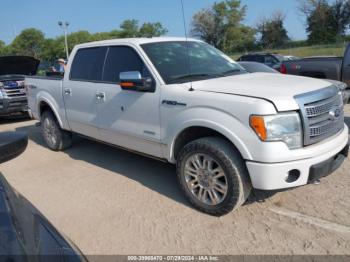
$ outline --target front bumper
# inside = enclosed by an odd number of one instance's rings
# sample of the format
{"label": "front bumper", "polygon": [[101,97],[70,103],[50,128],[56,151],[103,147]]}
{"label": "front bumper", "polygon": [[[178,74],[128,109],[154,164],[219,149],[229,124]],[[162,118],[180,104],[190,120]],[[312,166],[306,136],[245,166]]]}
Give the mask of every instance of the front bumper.
{"label": "front bumper", "polygon": [[28,104],[27,99],[26,97],[23,97],[19,98],[6,98],[0,99],[0,116],[6,116],[11,115],[16,113],[27,112],[28,110]]}
{"label": "front bumper", "polygon": [[310,168],[310,172],[308,180],[309,184],[317,180],[330,174],[340,167],[344,160],[348,157],[349,151],[349,143],[344,149],[335,156],[321,163],[315,165]]}
{"label": "front bumper", "polygon": [[[348,134],[345,139],[331,150],[326,153],[302,160],[278,163],[262,163],[247,161],[246,163],[250,176],[253,187],[257,189],[266,190],[272,190],[296,187],[304,185],[330,174],[340,167],[342,163],[347,157],[349,148]],[[347,128],[344,130],[347,132]]]}

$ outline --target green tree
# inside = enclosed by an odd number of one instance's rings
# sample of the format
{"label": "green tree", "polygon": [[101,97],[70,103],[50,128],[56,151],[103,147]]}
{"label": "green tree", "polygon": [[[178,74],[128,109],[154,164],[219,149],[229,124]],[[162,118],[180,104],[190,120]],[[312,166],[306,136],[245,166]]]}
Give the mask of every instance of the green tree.
{"label": "green tree", "polygon": [[247,7],[241,5],[241,0],[227,0],[216,3],[211,7],[200,11],[193,16],[191,32],[193,36],[198,37],[220,49],[226,52],[244,51],[245,50],[253,47],[255,40],[255,30],[243,24],[246,13]]}
{"label": "green tree", "polygon": [[112,39],[120,38],[120,31],[118,30],[112,30],[114,31],[106,32],[101,32],[93,34],[92,37],[95,40],[93,41],[98,41]]}
{"label": "green tree", "polygon": [[139,31],[139,24],[138,20],[133,19],[131,20],[125,20],[120,26],[121,30],[120,35],[121,38],[131,38],[138,37]]}
{"label": "green tree", "polygon": [[[79,44],[94,41],[94,39],[92,35],[87,31],[79,31],[72,33],[67,36],[68,42],[68,47],[70,53],[73,50],[74,46]],[[63,36],[61,40],[63,41],[64,44],[64,40]]]}
{"label": "green tree", "polygon": [[6,46],[5,41],[4,43],[1,39],[0,42],[0,56],[3,55],[4,55],[5,47]]}
{"label": "green tree", "polygon": [[310,14],[307,18],[307,26],[306,30],[308,34],[308,42],[311,44],[322,44],[331,43],[335,42],[337,33],[334,29],[334,26],[332,22],[332,10],[330,5],[324,0],[321,0],[317,2],[314,10]]}
{"label": "green tree", "polygon": [[5,47],[6,46],[5,41],[4,43],[1,39],[0,42],[0,56],[3,55],[4,55]]}
{"label": "green tree", "polygon": [[[11,44],[7,45],[2,41],[0,39],[0,55],[24,55],[33,56],[44,61],[53,62],[60,58],[66,58],[65,45],[65,39],[63,35],[53,39],[51,38],[45,39],[44,34],[40,31],[34,28],[30,28],[22,31],[14,40]],[[78,44],[94,41],[130,37],[147,37],[160,36],[167,33],[167,29],[163,27],[161,23],[144,23],[140,28],[138,20],[126,20],[121,24],[120,29],[107,32],[102,32],[91,34],[87,31],[84,30],[71,33],[67,35],[69,53],[73,50],[74,46]]]}
{"label": "green tree", "polygon": [[157,22],[155,23],[144,23],[139,30],[138,35],[140,37],[158,37],[166,34],[168,31],[167,29],[163,27],[161,23]]}
{"label": "green tree", "polygon": [[58,58],[65,57],[66,55],[64,47],[64,41],[62,44],[62,39],[56,40],[58,39],[46,39],[43,45],[43,50],[41,55],[41,59],[44,61],[51,62],[55,62]]}
{"label": "green tree", "polygon": [[349,26],[350,22],[350,2],[347,0],[337,0],[333,1],[321,0],[299,0],[300,4],[299,8],[302,13],[306,18],[306,30],[308,34],[308,42],[311,44],[319,44],[332,43],[343,38],[345,34],[346,30]]}
{"label": "green tree", "polygon": [[284,26],[285,15],[281,11],[277,11],[269,18],[264,18],[258,23],[257,27],[257,31],[260,35],[260,38],[258,42],[261,47],[265,48],[276,48],[285,47],[286,43],[290,41],[287,31]]}
{"label": "green tree", "polygon": [[40,58],[43,46],[45,39],[44,34],[39,30],[33,28],[29,28],[22,31],[14,40],[11,45],[11,47],[13,50],[14,54],[19,55],[25,55],[32,56],[36,58]]}
{"label": "green tree", "polygon": [[158,22],[154,23],[144,23],[140,28],[139,23],[139,21],[134,19],[130,20],[126,20],[120,25],[120,29],[121,29],[118,36],[121,38],[125,38],[146,37],[157,37],[166,34],[168,31],[162,24]]}
{"label": "green tree", "polygon": [[346,30],[349,26],[350,22],[350,1],[338,0],[336,0],[331,7],[332,11],[332,26],[336,32],[337,38],[339,40],[343,39],[345,35]]}

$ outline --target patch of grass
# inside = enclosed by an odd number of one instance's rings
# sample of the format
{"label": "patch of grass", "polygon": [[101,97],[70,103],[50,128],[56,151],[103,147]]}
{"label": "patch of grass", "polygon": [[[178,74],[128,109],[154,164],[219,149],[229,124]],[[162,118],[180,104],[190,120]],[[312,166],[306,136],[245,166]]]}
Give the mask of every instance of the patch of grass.
{"label": "patch of grass", "polygon": [[[264,50],[260,52],[265,52],[276,53],[284,55],[290,55],[298,57],[322,56],[343,56],[343,54],[345,50],[347,44],[334,44],[332,45],[321,45],[309,46],[285,49]],[[234,59],[238,59],[243,53],[239,54],[233,54],[231,57]]]}

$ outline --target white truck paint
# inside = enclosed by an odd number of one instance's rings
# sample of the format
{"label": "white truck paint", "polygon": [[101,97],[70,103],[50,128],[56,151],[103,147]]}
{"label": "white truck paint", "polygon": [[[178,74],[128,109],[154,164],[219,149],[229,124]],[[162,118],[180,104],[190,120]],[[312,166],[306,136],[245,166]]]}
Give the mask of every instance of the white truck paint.
{"label": "white truck paint", "polygon": [[[149,38],[112,40],[83,44],[75,47],[68,62],[67,71],[62,80],[33,77],[26,78],[30,112],[34,118],[43,121],[43,112],[49,109],[57,120],[60,130],[81,134],[114,145],[174,163],[179,162],[179,158],[191,165],[191,154],[181,156],[186,153],[180,150],[198,138],[220,136],[223,141],[209,140],[198,141],[211,146],[218,142],[220,151],[236,159],[238,164],[231,163],[234,171],[227,171],[231,167],[220,161],[213,152],[208,152],[209,159],[199,153],[203,165],[192,180],[188,178],[185,164],[177,163],[179,176],[185,176],[190,188],[183,187],[190,201],[200,210],[215,215],[222,215],[243,203],[243,193],[235,200],[229,189],[234,186],[227,173],[239,173],[238,191],[250,184],[257,189],[270,190],[293,187],[304,185],[311,181],[310,175],[326,169],[325,176],[341,164],[342,160],[347,156],[348,144],[348,127],[344,124],[343,106],[339,92],[326,81],[302,77],[263,73],[247,74],[232,60],[198,40],[178,38]],[[136,90],[137,81],[147,79],[125,79],[121,78],[117,81],[103,81],[108,69],[108,61],[113,58],[113,47],[129,48],[118,54],[121,56],[132,49],[139,57],[154,83],[154,90]],[[290,113],[296,114],[301,125],[299,134],[301,143],[297,148],[292,148],[282,139],[293,139],[292,135],[270,142],[261,140],[252,127],[251,116],[283,116]],[[79,51],[79,55],[91,48],[98,48],[105,51],[101,79],[94,81],[72,79],[72,67]],[[190,76],[178,81],[171,81],[164,76],[175,70],[177,63],[167,65],[169,59],[155,58],[162,49],[170,58],[180,59],[178,63],[191,63]],[[194,78],[194,73],[197,67],[203,71],[205,67],[195,62],[213,55],[216,60],[205,66],[211,70],[218,68],[233,68],[233,74],[208,76],[199,74]],[[220,181],[210,178],[211,171],[209,165],[217,166],[217,162],[222,168],[221,172],[226,175]],[[307,117],[305,112],[308,106],[320,113],[321,122],[315,122],[318,118]],[[171,52],[176,52],[185,45],[190,45],[187,57],[172,56]],[[225,193],[221,193],[212,188],[219,181],[226,182]],[[328,131],[318,138],[309,136],[310,132],[323,132],[326,127]],[[128,90],[121,88],[122,81],[136,86]],[[242,174],[239,168],[235,169],[241,161],[246,174]],[[228,152],[225,143],[229,143],[234,153]],[[271,130],[279,130],[289,127],[273,126]],[[128,75],[135,75],[135,70],[126,70]],[[121,60],[116,65],[122,67],[126,60]],[[202,186],[204,182],[211,182],[213,186]],[[202,183],[198,182],[201,177],[208,179]],[[317,125],[324,129],[316,129]],[[334,126],[339,128],[330,130]],[[249,176],[241,180],[242,176]]]}

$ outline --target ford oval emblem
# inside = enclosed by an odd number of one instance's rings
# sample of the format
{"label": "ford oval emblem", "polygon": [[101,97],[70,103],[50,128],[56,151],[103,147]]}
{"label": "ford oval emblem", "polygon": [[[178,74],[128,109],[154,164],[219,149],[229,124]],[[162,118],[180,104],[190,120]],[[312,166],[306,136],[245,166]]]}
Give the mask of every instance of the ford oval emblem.
{"label": "ford oval emblem", "polygon": [[329,112],[329,119],[333,121],[337,120],[340,116],[341,114],[341,110],[340,108],[335,106],[336,107],[332,107]]}

